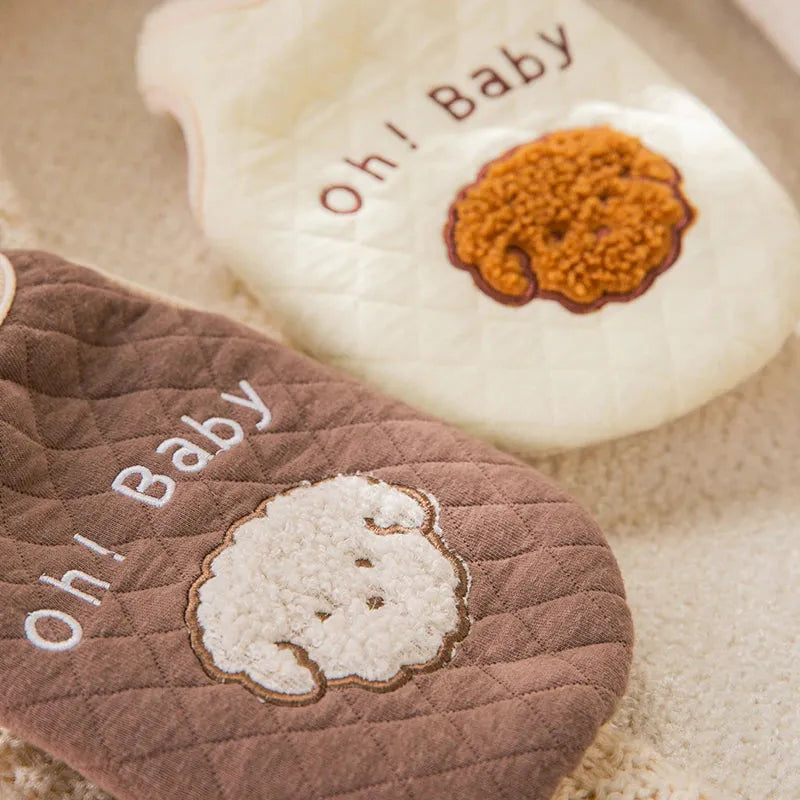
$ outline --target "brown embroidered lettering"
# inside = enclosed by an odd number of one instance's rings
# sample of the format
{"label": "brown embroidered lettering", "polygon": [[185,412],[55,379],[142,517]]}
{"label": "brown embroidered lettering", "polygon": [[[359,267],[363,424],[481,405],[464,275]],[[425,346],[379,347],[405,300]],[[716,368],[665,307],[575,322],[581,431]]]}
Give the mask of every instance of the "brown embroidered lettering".
{"label": "brown embroidered lettering", "polygon": [[406,134],[393,124],[389,122],[385,122],[385,126],[394,134],[399,138],[407,142],[411,149],[417,149],[417,144],[411,140]]}
{"label": "brown embroidered lettering", "polygon": [[[573,58],[565,27],[559,24],[554,34],[540,31],[535,34],[538,39],[536,51],[527,47],[520,50],[497,46],[503,62],[498,66],[483,64],[469,73],[468,78],[474,82],[471,88],[464,89],[452,83],[445,83],[435,86],[426,95],[453,120],[460,122],[472,116],[477,109],[482,97],[493,99],[504,97],[515,89],[535,83],[546,75],[549,70],[564,70],[572,64]],[[328,185],[321,192],[319,198],[321,206],[336,215],[350,215],[359,212],[363,206],[363,198],[358,188],[345,183]],[[373,153],[360,161],[344,157],[344,163],[375,180],[385,182],[389,170],[399,169],[400,163],[388,157]],[[384,121],[384,126],[398,139],[406,143],[411,151],[419,147],[403,130],[392,122]],[[555,52],[561,56],[560,62],[556,62]]]}
{"label": "brown embroidered lettering", "polygon": [[[357,190],[348,185],[331,185],[323,189],[320,195],[320,201],[323,207],[332,212],[338,214],[353,214],[360,210],[363,204],[361,196]],[[340,197],[342,192],[350,195],[349,200]],[[337,196],[341,198],[334,205],[334,201]],[[330,196],[337,192],[333,199]]]}
{"label": "brown embroidered lettering", "polygon": [[358,162],[345,157],[344,161],[348,164],[380,181],[386,180],[384,176],[370,168],[370,162],[377,161],[393,169],[398,167],[397,163],[378,155],[373,154]]}
{"label": "brown embroidered lettering", "polygon": [[560,51],[565,57],[565,61],[559,65],[559,70],[564,70],[572,64],[572,57],[566,34],[566,30],[563,25],[558,25],[558,41],[552,39],[546,34],[542,32],[538,33],[539,38],[548,44]]}
{"label": "brown embroidered lettering", "polygon": [[468,117],[472,114],[476,107],[474,100],[462,94],[459,90],[452,86],[448,85],[444,85],[435,88],[428,92],[428,96],[435,102],[443,108],[456,120],[460,121]]}
{"label": "brown embroidered lettering", "polygon": [[[503,55],[511,64],[515,69],[525,84],[532,82],[543,76],[546,70],[545,64],[539,58],[528,53],[524,53],[518,56],[514,56],[507,48],[501,46],[500,50]],[[533,64],[535,67],[535,71],[530,71],[526,68],[525,64]]]}
{"label": "brown embroidered lettering", "polygon": [[501,96],[512,90],[512,86],[508,83],[493,69],[489,67],[483,67],[471,74],[472,78],[476,79],[482,76],[489,76],[479,87],[480,91],[484,96],[492,98]]}

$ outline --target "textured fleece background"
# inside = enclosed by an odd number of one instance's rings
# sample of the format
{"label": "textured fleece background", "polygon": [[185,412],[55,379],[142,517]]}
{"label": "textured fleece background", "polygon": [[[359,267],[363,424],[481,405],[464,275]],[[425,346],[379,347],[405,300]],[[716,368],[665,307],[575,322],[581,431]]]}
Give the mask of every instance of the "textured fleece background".
{"label": "textured fleece background", "polygon": [[[797,667],[800,650],[800,499],[800,342],[790,342],[776,361],[738,391],[663,430],[537,463],[540,468],[564,482],[599,519],[623,568],[638,631],[638,668],[620,725],[651,738],[673,761],[704,772],[729,788],[725,796],[781,800],[800,796],[800,672]],[[0,148],[45,245],[205,306],[263,326],[269,322],[240,291],[223,266],[207,255],[187,209],[183,143],[175,125],[148,116],[135,92],[133,57],[135,34],[152,0],[80,0],[67,5],[56,0],[4,0],[0,5],[0,108]],[[648,51],[722,117],[762,159],[800,203],[800,159],[796,156],[800,124],[800,80],[728,0],[594,0],[594,5],[641,41]]]}

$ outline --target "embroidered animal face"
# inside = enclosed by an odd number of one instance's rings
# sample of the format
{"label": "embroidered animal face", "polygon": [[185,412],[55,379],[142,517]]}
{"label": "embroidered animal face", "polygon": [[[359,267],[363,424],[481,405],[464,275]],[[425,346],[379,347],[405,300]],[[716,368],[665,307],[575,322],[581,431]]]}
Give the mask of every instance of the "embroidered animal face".
{"label": "embroidered animal face", "polygon": [[449,661],[456,643],[466,635],[468,624],[466,612],[467,572],[460,560],[449,550],[439,532],[436,502],[423,492],[360,476],[341,476],[312,485],[301,486],[272,498],[230,530],[223,544],[206,558],[203,574],[192,588],[187,616],[193,646],[212,678],[238,681],[265,700],[295,704],[317,701],[331,685],[355,685],[381,691],[397,688],[416,671],[436,668]]}
{"label": "embroidered animal face", "polygon": [[522,305],[537,297],[554,299],[573,312],[591,311],[613,300],[629,300],[645,292],[659,274],[673,264],[679,255],[682,233],[692,221],[695,213],[681,191],[679,172],[667,159],[647,149],[639,139],[606,127],[557,131],[511,151],[485,166],[476,182],[462,190],[451,207],[445,234],[451,263],[471,272],[478,287],[492,298],[507,305]]}

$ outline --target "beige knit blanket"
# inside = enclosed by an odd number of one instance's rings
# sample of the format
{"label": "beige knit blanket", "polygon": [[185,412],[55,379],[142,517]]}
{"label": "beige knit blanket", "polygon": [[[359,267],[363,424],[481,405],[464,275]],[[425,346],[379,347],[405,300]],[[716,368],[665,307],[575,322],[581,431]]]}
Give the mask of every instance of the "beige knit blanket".
{"label": "beige knit blanket", "polygon": [[800,5],[794,0],[737,0],[744,10],[783,53],[788,61],[800,72]]}
{"label": "beige knit blanket", "polygon": [[[594,448],[537,461],[535,465],[564,484],[599,519],[621,564],[637,626],[637,662],[628,696],[614,723],[604,730],[576,773],[563,784],[558,800],[695,800],[716,797],[711,786],[719,784],[721,797],[776,800],[800,797],[800,717],[798,713],[800,636],[800,547],[800,342],[794,341],[761,373],[737,391],[660,430]],[[0,148],[40,245],[268,331],[271,323],[224,266],[209,255],[187,208],[184,145],[175,125],[149,116],[136,93],[133,63],[136,33],[153,0],[79,0],[2,0],[0,14]],[[760,157],[800,203],[800,163],[796,151],[800,121],[800,78],[729,0],[593,0],[595,4],[718,113]],[[103,795],[72,772],[7,735],[0,735],[0,800],[93,800]],[[22,230],[16,244],[31,240]],[[701,787],[691,774],[706,775]]]}

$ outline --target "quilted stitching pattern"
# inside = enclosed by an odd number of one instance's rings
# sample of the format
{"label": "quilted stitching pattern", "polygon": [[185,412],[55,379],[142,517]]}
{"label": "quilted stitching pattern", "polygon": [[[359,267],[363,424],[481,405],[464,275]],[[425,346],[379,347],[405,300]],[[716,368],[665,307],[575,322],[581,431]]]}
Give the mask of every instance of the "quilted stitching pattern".
{"label": "quilted stitching pattern", "polygon": [[[527,466],[222,318],[151,302],[84,270],[43,255],[17,254],[18,296],[0,333],[0,597],[0,722],[123,797],[162,799],[184,796],[220,800],[242,797],[385,798],[546,798],[576,763],[625,687],[632,631],[616,564],[596,526],[577,505]],[[289,709],[263,705],[239,686],[211,683],[190,648],[183,618],[188,588],[229,525],[267,497],[299,482],[360,470],[390,481],[424,487],[437,494],[450,544],[468,563],[473,579],[469,605],[474,625],[449,666],[384,695],[355,689],[333,691],[314,706]],[[184,412],[202,419],[218,410],[218,392],[233,389],[245,377],[273,410],[273,426],[260,434],[249,428],[245,442],[198,473],[181,475],[173,502],[158,511],[134,504],[109,490],[111,480],[122,467],[140,463],[163,469],[169,461],[152,453]],[[62,609],[82,620],[86,639],[76,650],[56,656],[32,649],[21,631],[25,613],[41,607]],[[58,575],[77,567],[113,583],[97,610],[37,582],[40,573]],[[127,555],[118,568],[69,542],[78,532]]]}
{"label": "quilted stitching pattern", "polygon": [[[433,3],[413,0],[378,6],[367,1],[317,4],[239,2],[168,5],[146,28],[140,59],[141,83],[153,106],[176,112],[194,143],[194,207],[211,241],[280,319],[292,338],[326,361],[511,450],[527,451],[575,446],[650,428],[697,407],[759,369],[779,349],[800,314],[800,225],[790,200],[766,171],[720,122],[592,9],[574,0],[533,3],[517,0]],[[681,168],[688,198],[699,208],[699,219],[685,234],[681,258],[642,298],[580,318],[543,300],[517,310],[499,307],[449,264],[441,233],[452,198],[488,160],[551,129],[606,122],[638,136]],[[343,182],[358,187],[365,201],[359,214],[337,217],[319,207],[320,189]],[[476,112],[457,123],[425,96],[433,86],[451,83],[477,101]],[[543,57],[548,69],[542,79],[523,87],[497,48]],[[484,64],[497,69],[515,88],[500,98],[486,99],[468,75]],[[560,71],[561,58],[537,36],[541,30],[553,37],[560,23],[566,28],[574,63]],[[373,163],[383,181],[368,177],[342,162],[376,153],[395,161],[397,169]],[[384,119],[399,124],[420,144],[415,151],[383,129]]]}

